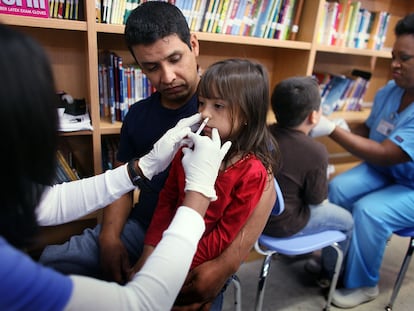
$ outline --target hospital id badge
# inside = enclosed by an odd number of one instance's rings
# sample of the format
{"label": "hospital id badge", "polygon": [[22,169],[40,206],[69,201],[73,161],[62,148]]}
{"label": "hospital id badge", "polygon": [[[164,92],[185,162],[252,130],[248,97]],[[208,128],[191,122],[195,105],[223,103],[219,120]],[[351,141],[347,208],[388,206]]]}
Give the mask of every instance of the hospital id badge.
{"label": "hospital id badge", "polygon": [[376,130],[380,133],[386,136],[387,136],[391,133],[394,128],[394,125],[391,123],[384,120],[381,120],[379,124],[378,125]]}

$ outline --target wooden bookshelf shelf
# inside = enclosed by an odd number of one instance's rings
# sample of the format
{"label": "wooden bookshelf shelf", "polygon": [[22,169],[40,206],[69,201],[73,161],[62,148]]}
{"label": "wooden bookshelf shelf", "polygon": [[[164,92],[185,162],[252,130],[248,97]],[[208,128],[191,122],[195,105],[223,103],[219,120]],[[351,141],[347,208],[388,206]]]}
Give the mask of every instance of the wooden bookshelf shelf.
{"label": "wooden bookshelf shelf", "polygon": [[343,118],[348,122],[352,123],[353,122],[357,122],[361,123],[365,121],[368,117],[370,112],[370,109],[363,109],[360,111],[336,111],[332,113],[329,117],[331,119],[339,118]]}
{"label": "wooden bookshelf shelf", "polygon": [[59,132],[59,135],[62,136],[91,136],[93,132],[88,130],[84,130],[80,131],[64,132]]}
{"label": "wooden bookshelf shelf", "polygon": [[232,35],[220,34],[210,33],[196,32],[197,37],[199,41],[229,43],[233,44],[242,45],[261,46],[266,47],[285,48],[299,50],[311,50],[311,42],[305,42],[285,40],[279,40],[269,39],[254,37],[248,37],[248,41],[246,36]]}
{"label": "wooden bookshelf shelf", "polygon": [[324,52],[338,54],[345,54],[349,55],[375,57],[390,59],[391,57],[391,49],[387,49],[385,48],[381,50],[366,49],[354,48],[340,47],[325,45],[318,44],[316,50],[319,52]]}
{"label": "wooden bookshelf shelf", "polygon": [[109,120],[101,119],[100,124],[101,133],[102,135],[106,135],[119,134],[122,124],[121,122],[117,121],[115,123],[111,123]]}
{"label": "wooden bookshelf shelf", "polygon": [[123,25],[108,24],[96,23],[96,31],[98,32],[107,33],[120,34],[124,34],[125,26]]}
{"label": "wooden bookshelf shelf", "polygon": [[19,16],[12,15],[0,14],[0,23],[16,26],[32,27],[41,28],[46,28],[67,30],[80,31],[87,31],[87,23],[84,21],[78,21],[58,19],[29,17]]}

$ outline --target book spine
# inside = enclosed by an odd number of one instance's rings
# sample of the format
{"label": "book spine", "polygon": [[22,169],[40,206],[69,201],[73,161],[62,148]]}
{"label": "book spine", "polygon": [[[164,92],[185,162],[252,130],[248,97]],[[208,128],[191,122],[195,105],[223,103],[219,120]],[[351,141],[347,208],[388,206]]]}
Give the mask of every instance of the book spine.
{"label": "book spine", "polygon": [[287,39],[292,40],[296,40],[297,35],[299,31],[299,26],[303,8],[304,2],[304,0],[297,0],[295,5],[293,19],[292,24],[290,29],[289,38]]}
{"label": "book spine", "polygon": [[238,35],[240,31],[241,24],[243,20],[244,13],[247,5],[247,0],[241,0],[237,10],[234,22],[233,21],[233,26],[231,30],[231,34],[234,35]]}
{"label": "book spine", "polygon": [[277,28],[276,27],[276,21],[278,13],[280,8],[281,2],[281,0],[276,0],[273,5],[272,10],[269,15],[268,20],[266,23],[264,32],[262,36],[264,38],[273,38],[273,29]]}
{"label": "book spine", "polygon": [[223,5],[220,12],[218,21],[217,26],[217,27],[214,32],[217,33],[224,33],[226,19],[229,9],[231,2],[230,0],[224,0]]}
{"label": "book spine", "polygon": [[294,5],[295,0],[290,0],[288,4],[287,5],[287,12],[283,22],[283,26],[281,34],[279,39],[282,40],[286,40],[288,37],[289,31],[291,26],[292,18],[293,11]]}
{"label": "book spine", "polygon": [[107,66],[108,80],[108,98],[109,114],[111,123],[115,123],[116,119],[115,108],[115,87],[114,72],[114,68],[111,64]]}
{"label": "book spine", "polygon": [[223,7],[226,1],[227,0],[214,0],[216,4],[216,6],[212,15],[212,19],[210,25],[209,23],[208,32],[215,33],[217,32],[218,26],[220,19],[220,15]]}
{"label": "book spine", "polygon": [[270,16],[277,2],[278,1],[270,1],[266,7],[264,11],[263,10],[259,19],[259,24],[256,30],[256,34],[255,36],[262,38],[264,37],[266,29],[268,24],[271,24],[271,20],[270,22],[271,17]]}
{"label": "book spine", "polygon": [[60,150],[57,150],[57,155],[59,163],[61,164],[66,176],[68,176],[69,180],[77,180],[78,178],[73,171],[64,157]]}
{"label": "book spine", "polygon": [[207,0],[206,9],[204,14],[203,19],[201,26],[200,31],[205,32],[207,32],[208,28],[208,26],[212,17],[214,4],[214,0]]}
{"label": "book spine", "polygon": [[282,36],[284,29],[286,21],[285,20],[288,13],[289,7],[289,0],[284,0],[278,15],[278,19],[274,36],[275,39],[282,39]]}
{"label": "book spine", "polygon": [[246,2],[245,11],[244,11],[240,27],[238,35],[243,36],[245,31],[246,25],[247,25],[250,18],[250,14],[252,6],[254,1],[252,0],[247,0]]}

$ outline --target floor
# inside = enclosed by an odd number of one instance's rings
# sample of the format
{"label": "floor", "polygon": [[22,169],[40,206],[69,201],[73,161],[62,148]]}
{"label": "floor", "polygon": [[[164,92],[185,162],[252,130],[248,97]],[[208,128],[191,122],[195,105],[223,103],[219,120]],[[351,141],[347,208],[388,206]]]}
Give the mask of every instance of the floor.
{"label": "floor", "polygon": [[[277,310],[294,311],[322,311],[325,305],[324,292],[314,283],[314,278],[303,269],[307,257],[290,258],[283,256],[276,256],[272,262],[266,286],[263,307],[263,311]],[[380,295],[373,301],[348,310],[361,311],[384,310],[390,297],[395,280],[408,247],[409,238],[403,238],[394,235],[388,244],[381,270],[381,278],[379,283]],[[242,285],[242,310],[254,310],[255,299],[259,272],[262,264],[261,258],[244,263],[237,273]],[[394,311],[409,311],[414,310],[414,263],[408,269],[406,276],[393,308]],[[223,311],[230,311],[234,310],[233,288],[230,286],[225,294]],[[341,309],[331,306],[330,311],[337,311]]]}

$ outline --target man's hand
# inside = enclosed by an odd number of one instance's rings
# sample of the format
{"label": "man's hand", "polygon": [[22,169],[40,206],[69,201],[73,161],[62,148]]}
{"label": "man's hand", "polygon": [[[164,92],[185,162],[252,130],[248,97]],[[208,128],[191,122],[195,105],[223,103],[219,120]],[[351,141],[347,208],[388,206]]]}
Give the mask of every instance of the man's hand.
{"label": "man's hand", "polygon": [[128,253],[125,247],[122,242],[119,238],[114,238],[110,240],[103,243],[100,240],[100,253],[101,267],[103,271],[104,277],[109,281],[114,281],[120,284],[125,284],[128,280],[130,272],[130,265],[129,260]]}
{"label": "man's hand", "polygon": [[224,273],[220,270],[221,266],[214,262],[216,260],[210,260],[196,267],[190,271],[182,288],[177,298],[173,310],[175,311],[208,310],[211,304],[221,291],[229,277],[229,273]]}
{"label": "man's hand", "polygon": [[200,121],[201,115],[198,113],[190,117],[180,120],[177,125],[169,130],[154,144],[153,149],[139,160],[139,167],[146,178],[151,179],[155,175],[165,170],[171,162],[178,149],[182,146],[181,142],[191,131],[190,127]]}

